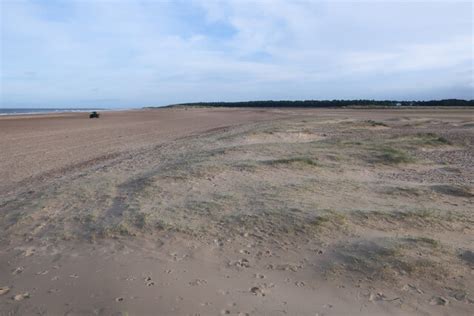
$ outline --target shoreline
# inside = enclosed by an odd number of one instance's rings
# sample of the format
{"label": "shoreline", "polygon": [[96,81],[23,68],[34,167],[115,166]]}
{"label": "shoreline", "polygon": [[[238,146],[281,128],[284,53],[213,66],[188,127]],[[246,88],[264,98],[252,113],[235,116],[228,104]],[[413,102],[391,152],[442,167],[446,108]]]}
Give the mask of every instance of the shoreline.
{"label": "shoreline", "polygon": [[360,106],[330,107],[247,107],[219,106],[200,106],[178,105],[169,105],[171,106],[153,107],[125,108],[123,109],[74,109],[70,110],[64,109],[59,109],[55,110],[38,112],[10,113],[0,113],[0,119],[6,117],[51,116],[79,113],[88,113],[93,111],[102,112],[122,112],[133,111],[168,110],[197,109],[234,110],[265,110],[269,111],[274,110],[302,111],[329,110],[338,110],[342,111],[349,110],[386,110],[390,111],[394,110],[398,111],[423,110],[474,110],[474,107],[470,106],[403,106],[399,107],[393,106]]}

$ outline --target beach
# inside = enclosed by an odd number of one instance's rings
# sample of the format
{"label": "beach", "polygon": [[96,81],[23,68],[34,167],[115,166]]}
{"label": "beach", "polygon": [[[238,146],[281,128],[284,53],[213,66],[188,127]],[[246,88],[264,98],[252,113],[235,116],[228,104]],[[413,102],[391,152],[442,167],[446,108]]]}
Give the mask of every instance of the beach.
{"label": "beach", "polygon": [[175,107],[171,108],[102,112],[99,119],[89,119],[88,113],[62,113],[0,117],[0,315],[369,315],[472,314],[474,307],[474,156],[474,111],[469,108],[323,109],[251,108],[242,109]]}
{"label": "beach", "polygon": [[21,182],[50,173],[61,173],[77,166],[91,165],[98,161],[110,158],[119,154],[155,145],[195,133],[203,132],[210,129],[264,119],[271,117],[271,112],[222,110],[202,112],[198,110],[151,110],[131,111],[119,111],[103,112],[101,118],[97,120],[87,118],[89,113],[72,113],[16,116],[1,117],[1,136],[0,145],[2,149],[0,155],[1,164],[0,176],[3,180],[1,186],[17,185]]}

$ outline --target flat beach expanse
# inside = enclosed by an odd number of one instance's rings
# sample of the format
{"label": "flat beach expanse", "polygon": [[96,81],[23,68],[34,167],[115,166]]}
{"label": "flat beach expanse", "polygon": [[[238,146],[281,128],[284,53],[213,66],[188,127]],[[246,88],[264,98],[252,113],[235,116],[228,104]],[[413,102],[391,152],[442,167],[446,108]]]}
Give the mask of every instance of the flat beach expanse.
{"label": "flat beach expanse", "polygon": [[2,181],[0,188],[13,184],[17,185],[20,181],[43,175],[49,172],[66,172],[68,168],[75,167],[79,165],[91,165],[100,160],[108,159],[118,154],[160,144],[180,137],[202,132],[215,128],[276,117],[271,115],[272,111],[220,110],[203,111],[199,110],[148,110],[103,112],[99,120],[88,119],[88,113],[74,113],[10,116],[0,117],[0,159],[1,163],[0,176]]}
{"label": "flat beach expanse", "polygon": [[71,113],[0,117],[0,315],[382,315],[473,315],[474,307],[474,110],[465,108],[353,109],[249,109],[185,108],[175,108],[103,112],[99,119],[89,119],[87,113]]}

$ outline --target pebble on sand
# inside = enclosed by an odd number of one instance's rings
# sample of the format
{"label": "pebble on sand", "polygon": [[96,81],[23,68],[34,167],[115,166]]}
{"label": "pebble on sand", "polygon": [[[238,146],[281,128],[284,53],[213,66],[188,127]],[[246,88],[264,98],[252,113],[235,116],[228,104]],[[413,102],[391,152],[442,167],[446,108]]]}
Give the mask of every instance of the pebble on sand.
{"label": "pebble on sand", "polygon": [[265,296],[265,294],[262,290],[262,289],[256,286],[255,286],[250,289],[250,291],[251,293],[257,296]]}
{"label": "pebble on sand", "polygon": [[22,301],[22,300],[30,297],[30,294],[28,292],[24,292],[26,293],[18,294],[13,296],[12,299],[16,301]]}
{"label": "pebble on sand", "polygon": [[10,290],[10,288],[5,286],[1,287],[0,288],[0,295],[2,295],[7,294]]}
{"label": "pebble on sand", "polygon": [[429,300],[430,305],[440,305],[445,306],[449,304],[449,300],[441,296],[434,296]]}
{"label": "pebble on sand", "polygon": [[20,266],[20,267],[15,268],[12,273],[12,274],[16,275],[22,273],[24,271],[24,267]]}

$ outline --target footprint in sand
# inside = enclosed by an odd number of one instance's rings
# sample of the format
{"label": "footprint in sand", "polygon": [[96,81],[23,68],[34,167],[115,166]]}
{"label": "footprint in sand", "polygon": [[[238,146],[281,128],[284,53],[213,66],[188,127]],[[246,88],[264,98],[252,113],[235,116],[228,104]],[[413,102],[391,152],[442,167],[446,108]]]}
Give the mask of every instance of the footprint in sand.
{"label": "footprint in sand", "polygon": [[412,284],[406,284],[400,289],[403,291],[411,291],[409,292],[414,293],[423,294],[424,292],[423,290]]}
{"label": "footprint in sand", "polygon": [[257,296],[266,296],[267,293],[268,295],[268,289],[274,288],[276,284],[272,283],[260,283],[255,286],[251,287],[250,290],[251,293]]}
{"label": "footprint in sand", "polygon": [[61,290],[57,289],[52,288],[54,289],[49,289],[47,292],[48,294],[52,294],[60,292],[60,291]]}
{"label": "footprint in sand", "polygon": [[170,255],[172,256],[174,261],[177,262],[181,261],[187,258],[188,256],[189,255],[185,254],[181,256],[180,256],[176,253],[171,253]]}
{"label": "footprint in sand", "polygon": [[243,258],[233,263],[233,265],[234,265],[241,268],[248,268],[250,267],[250,263],[247,258]]}
{"label": "footprint in sand", "polygon": [[189,285],[192,286],[198,286],[202,285],[207,284],[207,281],[205,280],[200,279],[196,279],[194,280],[189,282]]}
{"label": "footprint in sand", "polygon": [[265,265],[265,268],[269,270],[274,270],[275,268],[276,267],[272,264],[269,264]]}
{"label": "footprint in sand", "polygon": [[250,292],[255,295],[258,296],[263,296],[261,297],[265,296],[265,294],[263,290],[259,287],[257,286],[253,286],[255,287],[250,288]]}
{"label": "footprint in sand", "polygon": [[145,278],[145,284],[148,286],[152,286],[156,283],[153,282],[151,277],[149,276]]}
{"label": "footprint in sand", "polygon": [[288,264],[283,264],[277,265],[276,269],[278,270],[285,271],[289,271],[296,272],[304,267],[302,264],[296,265],[298,264],[292,264],[286,263]]}
{"label": "footprint in sand", "polygon": [[24,267],[22,266],[15,268],[12,273],[14,275],[16,275],[22,273],[24,271]]}
{"label": "footprint in sand", "polygon": [[36,249],[34,248],[29,248],[24,251],[24,256],[27,257],[32,256],[34,253],[35,255]]}
{"label": "footprint in sand", "polygon": [[269,250],[265,250],[264,252],[260,251],[259,250],[256,254],[257,258],[266,257],[272,257],[273,255],[273,253]]}
{"label": "footprint in sand", "polygon": [[218,239],[215,239],[214,242],[218,247],[223,247],[224,245],[223,241]]}
{"label": "footprint in sand", "polygon": [[383,293],[379,292],[377,293],[370,293],[369,296],[368,300],[372,302],[379,301],[385,301],[387,298]]}
{"label": "footprint in sand", "polygon": [[36,275],[44,275],[48,274],[49,271],[48,270],[44,270],[44,271],[37,272]]}
{"label": "footprint in sand", "polygon": [[440,305],[445,306],[449,304],[449,300],[441,296],[434,296],[430,299],[429,304],[432,305]]}
{"label": "footprint in sand", "polygon": [[0,288],[0,296],[6,294],[10,291],[10,288],[5,286],[1,287]]}
{"label": "footprint in sand", "polygon": [[243,254],[250,255],[250,251],[249,251],[246,249],[243,249],[239,250],[239,253]]}

